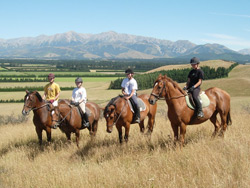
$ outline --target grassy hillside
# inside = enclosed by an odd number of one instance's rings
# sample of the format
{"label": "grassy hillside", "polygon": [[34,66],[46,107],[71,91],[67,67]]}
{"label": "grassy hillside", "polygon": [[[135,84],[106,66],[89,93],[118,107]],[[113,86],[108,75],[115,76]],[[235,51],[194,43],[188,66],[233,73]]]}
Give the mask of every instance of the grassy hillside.
{"label": "grassy hillside", "polygon": [[[235,62],[220,60],[210,60],[208,61],[202,61],[200,64],[201,68],[203,66],[207,66],[212,67],[216,69],[219,67],[223,67],[228,68]],[[151,70],[146,73],[148,73],[164,70],[180,69],[191,68],[190,64],[187,61],[187,64],[174,65],[170,65],[164,66]]]}

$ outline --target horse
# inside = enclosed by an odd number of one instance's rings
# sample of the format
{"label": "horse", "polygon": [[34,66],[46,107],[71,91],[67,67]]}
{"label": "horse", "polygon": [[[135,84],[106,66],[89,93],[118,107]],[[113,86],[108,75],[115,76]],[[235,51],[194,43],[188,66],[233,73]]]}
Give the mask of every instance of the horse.
{"label": "horse", "polygon": [[41,95],[36,91],[27,91],[26,89],[26,94],[24,98],[24,105],[22,111],[23,116],[29,115],[30,111],[33,111],[34,115],[33,118],[33,122],[35,126],[40,146],[42,143],[42,130],[46,131],[47,139],[48,142],[51,142],[51,129],[55,124],[56,126],[56,121],[53,114],[55,109],[51,103],[49,103],[42,99]]}
{"label": "horse", "polygon": [[[196,117],[194,110],[188,107],[184,97],[188,94],[184,90],[179,87],[179,85],[170,78],[165,75],[164,77],[160,74],[154,83],[154,84],[149,100],[150,104],[155,104],[157,100],[163,98],[166,102],[168,106],[168,117],[171,123],[172,128],[174,133],[174,141],[180,141],[181,147],[184,145],[185,134],[187,125],[200,124],[208,120],[209,119],[214,125],[214,131],[212,135],[214,138],[220,130],[220,132],[218,135],[223,137],[228,125],[231,125],[232,123],[230,112],[230,95],[225,91],[219,88],[213,87],[206,90],[205,89],[205,93],[209,99],[210,103],[207,107],[203,108],[204,116],[202,119]],[[220,114],[221,124],[217,118],[217,114]],[[180,139],[179,136],[179,127],[180,129]]]}
{"label": "horse", "polygon": [[[130,124],[134,124],[133,119],[133,112],[132,112],[128,102],[123,96],[120,96],[113,98],[106,106],[103,114],[105,118],[107,129],[105,130],[109,133],[111,133],[113,129],[113,125],[115,124],[118,131],[119,139],[120,143],[124,142],[123,141],[122,134],[122,127],[125,127],[125,134],[124,138],[127,143],[128,141],[129,132],[130,128]],[[139,124],[140,128],[140,132],[144,133],[145,128],[144,125],[144,121],[147,116],[148,116],[148,132],[149,134],[153,132],[153,128],[155,121],[156,110],[157,108],[156,104],[154,105],[149,104],[149,95],[143,94],[138,97],[138,98],[142,100],[145,105],[145,110],[140,112],[140,118],[141,120]]]}
{"label": "horse", "polygon": [[[71,139],[71,133],[75,133],[77,147],[79,147],[79,141],[80,131],[81,129],[85,129],[85,127],[82,127],[82,120],[81,115],[79,111],[75,106],[71,105],[69,100],[65,100],[63,99],[58,101],[58,111],[55,112],[56,116],[57,116],[56,120],[59,125],[60,130],[65,133],[68,140],[70,141]],[[86,111],[89,115],[89,120],[90,126],[88,129],[91,136],[95,136],[97,131],[98,126],[98,122],[100,117],[101,108],[95,103],[91,102],[87,102],[86,105]]]}

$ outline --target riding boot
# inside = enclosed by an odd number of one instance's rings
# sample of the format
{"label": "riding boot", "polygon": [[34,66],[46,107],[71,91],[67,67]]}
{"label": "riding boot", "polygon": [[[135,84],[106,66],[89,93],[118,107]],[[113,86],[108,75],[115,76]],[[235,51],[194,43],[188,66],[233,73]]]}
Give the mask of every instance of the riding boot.
{"label": "riding boot", "polygon": [[203,118],[204,116],[204,114],[202,110],[202,105],[199,99],[195,101],[197,110],[197,116],[198,120],[199,118]]}
{"label": "riding boot", "polygon": [[81,126],[85,126],[83,127],[88,128],[90,125],[87,113],[85,112],[83,115],[83,125]]}
{"label": "riding boot", "polygon": [[136,123],[140,123],[140,107],[136,107],[135,117],[135,121]]}

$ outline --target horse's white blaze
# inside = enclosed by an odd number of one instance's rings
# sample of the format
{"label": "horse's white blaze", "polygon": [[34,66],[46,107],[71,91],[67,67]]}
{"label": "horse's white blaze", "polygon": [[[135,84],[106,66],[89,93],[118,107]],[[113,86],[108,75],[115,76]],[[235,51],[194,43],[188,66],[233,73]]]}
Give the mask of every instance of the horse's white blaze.
{"label": "horse's white blaze", "polygon": [[157,82],[154,87],[158,85],[158,82]]}

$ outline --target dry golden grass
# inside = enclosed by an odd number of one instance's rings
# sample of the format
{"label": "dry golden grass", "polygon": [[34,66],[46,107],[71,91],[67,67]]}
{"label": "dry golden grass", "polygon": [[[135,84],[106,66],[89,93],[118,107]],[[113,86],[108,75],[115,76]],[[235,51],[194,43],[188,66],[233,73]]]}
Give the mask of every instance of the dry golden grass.
{"label": "dry golden grass", "polygon": [[229,187],[246,188],[250,183],[250,163],[249,146],[250,140],[249,136],[250,132],[250,128],[247,123],[249,118],[250,110],[250,98],[232,97],[232,114],[233,124],[227,131],[224,139],[220,138],[212,139],[213,126],[209,121],[200,125],[188,126],[185,147],[181,150],[173,146],[173,135],[170,124],[166,116],[167,107],[164,101],[159,101],[156,125],[150,140],[148,136],[140,134],[138,125],[132,125],[130,132],[129,143],[120,145],[118,142],[118,135],[116,129],[110,134],[106,133],[106,129],[104,119],[100,121],[98,132],[96,139],[92,141],[86,130],[81,131],[80,149],[77,148],[73,137],[72,143],[67,143],[65,135],[58,130],[53,130],[52,136],[53,140],[51,144],[46,143],[45,137],[43,147],[39,147],[33,124],[30,119],[27,124],[11,125],[0,126],[0,187],[13,187],[17,188],[30,187],[50,188],[59,187],[171,187],[175,188],[184,187]]}
{"label": "dry golden grass", "polygon": [[[237,66],[230,74],[229,78],[208,81],[204,81],[203,88],[205,89],[211,86],[221,87],[231,94],[231,112],[233,124],[225,133],[225,137],[212,139],[213,125],[208,121],[200,125],[188,126],[187,130],[185,147],[181,150],[173,145],[173,133],[167,115],[167,106],[165,101],[158,101],[156,124],[150,139],[146,134],[139,133],[139,126],[135,124],[131,125],[129,142],[120,145],[118,141],[118,134],[116,128],[110,135],[106,131],[105,121],[102,117],[99,123],[99,127],[95,139],[91,140],[87,130],[82,130],[80,138],[80,148],[76,148],[75,136],[72,136],[72,142],[68,143],[65,136],[59,129],[53,130],[52,135],[53,140],[51,144],[47,144],[45,133],[43,133],[43,146],[39,146],[32,119],[32,112],[27,123],[13,125],[7,124],[0,127],[0,187],[22,188],[31,187],[41,188],[96,187],[162,187],[177,188],[181,187],[230,188],[247,188],[250,184],[250,136],[250,127],[248,123],[250,112],[249,82],[240,82],[248,79],[247,70],[250,66]],[[90,101],[95,101],[104,106],[109,99],[119,94],[119,90],[106,90],[107,84],[100,85],[92,83],[86,86]],[[20,114],[23,104],[1,104],[1,115]],[[71,96],[71,92],[62,91],[62,98]],[[140,93],[150,93],[151,89],[138,92]],[[24,96],[24,92],[16,95]]]}

